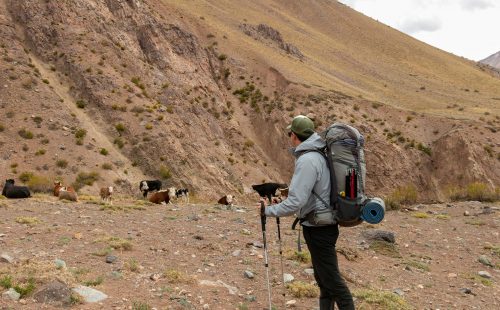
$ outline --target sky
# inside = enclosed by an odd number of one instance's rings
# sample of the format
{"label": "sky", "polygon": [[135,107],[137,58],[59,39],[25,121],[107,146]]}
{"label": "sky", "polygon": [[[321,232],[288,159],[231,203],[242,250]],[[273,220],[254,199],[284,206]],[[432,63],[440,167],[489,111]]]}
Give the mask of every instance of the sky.
{"label": "sky", "polygon": [[478,61],[500,51],[500,0],[341,0],[339,1],[362,13],[431,45],[459,56]]}

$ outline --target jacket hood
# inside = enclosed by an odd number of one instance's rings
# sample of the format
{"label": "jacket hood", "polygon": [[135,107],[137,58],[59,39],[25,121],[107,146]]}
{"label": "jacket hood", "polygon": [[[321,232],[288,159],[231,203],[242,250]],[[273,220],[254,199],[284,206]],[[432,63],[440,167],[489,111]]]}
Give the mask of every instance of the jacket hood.
{"label": "jacket hood", "polygon": [[294,156],[298,157],[299,156],[304,152],[312,150],[322,149],[322,148],[326,147],[326,143],[317,133],[313,133],[308,139],[304,141],[294,149],[292,149],[293,151]]}

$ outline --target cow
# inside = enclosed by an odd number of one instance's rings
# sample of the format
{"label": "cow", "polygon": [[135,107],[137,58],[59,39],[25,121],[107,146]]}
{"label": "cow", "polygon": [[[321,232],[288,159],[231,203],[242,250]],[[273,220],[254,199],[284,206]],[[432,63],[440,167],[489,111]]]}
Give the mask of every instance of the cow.
{"label": "cow", "polygon": [[100,188],[100,193],[101,201],[105,202],[103,203],[110,202],[108,203],[112,204],[112,199],[113,187],[111,186],[107,187],[104,187]]}
{"label": "cow", "polygon": [[170,199],[169,190],[160,190],[159,192],[153,193],[149,199],[149,201],[156,204],[160,204],[164,202],[166,203],[166,204],[170,202]]}
{"label": "cow", "polygon": [[176,197],[176,191],[177,191],[175,187],[171,187],[169,188],[168,189],[168,193],[169,199],[168,203],[172,204],[172,202]]}
{"label": "cow", "polygon": [[54,196],[58,197],[61,190],[72,192],[76,192],[74,188],[70,186],[64,187],[66,186],[62,186],[62,183],[59,181],[54,181],[54,188],[53,192]]}
{"label": "cow", "polygon": [[160,191],[162,186],[162,182],[159,180],[144,180],[140,182],[140,187],[139,185],[140,190],[143,194],[143,197],[146,198],[149,191]]}
{"label": "cow", "polygon": [[232,206],[233,204],[233,196],[231,195],[225,195],[218,200],[218,204],[226,205]]}
{"label": "cow", "polygon": [[78,201],[78,197],[76,193],[77,192],[71,191],[60,189],[58,195],[59,193],[59,200],[63,200],[63,199],[76,202]]}
{"label": "cow", "polygon": [[20,186],[14,185],[15,181],[12,179],[7,179],[4,186],[2,191],[2,195],[8,198],[27,198],[31,197],[31,194],[28,187],[24,186]]}
{"label": "cow", "polygon": [[269,202],[271,203],[273,197],[277,196],[276,195],[276,190],[279,189],[284,189],[288,187],[288,185],[286,184],[274,183],[265,183],[257,185],[252,185],[253,189],[258,192],[259,196],[264,198],[268,198]]}
{"label": "cow", "polygon": [[186,188],[183,188],[176,190],[176,197],[178,200],[181,196],[182,197],[184,202],[189,203],[189,190]]}

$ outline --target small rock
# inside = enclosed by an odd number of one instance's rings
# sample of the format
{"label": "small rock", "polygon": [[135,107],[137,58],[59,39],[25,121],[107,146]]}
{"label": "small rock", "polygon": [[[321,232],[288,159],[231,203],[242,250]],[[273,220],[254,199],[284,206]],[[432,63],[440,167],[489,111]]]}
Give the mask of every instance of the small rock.
{"label": "small rock", "polygon": [[110,264],[114,262],[118,259],[118,257],[113,255],[107,255],[106,258],[106,263],[110,263]]}
{"label": "small rock", "polygon": [[467,288],[461,288],[460,291],[461,292],[465,294],[468,294],[475,295],[472,291],[471,289]]}
{"label": "small rock", "polygon": [[150,279],[153,281],[156,281],[160,279],[161,277],[161,275],[156,273],[150,275]]}
{"label": "small rock", "polygon": [[204,304],[203,307],[203,309],[208,309],[211,307],[207,304]]}
{"label": "small rock", "polygon": [[286,306],[292,307],[296,305],[296,300],[290,300],[286,302]]}
{"label": "small rock", "polygon": [[449,273],[448,276],[448,278],[456,278],[457,276],[457,274],[455,273]]}
{"label": "small rock", "polygon": [[65,261],[64,261],[60,259],[55,259],[54,263],[55,263],[57,269],[66,269],[66,265]]}
{"label": "small rock", "polygon": [[486,265],[492,267],[493,267],[493,264],[492,264],[490,259],[486,256],[485,255],[481,255],[478,259],[478,261],[484,265]]}
{"label": "small rock", "polygon": [[424,286],[420,284],[416,286],[419,288],[422,289],[424,288]]}
{"label": "small rock", "polygon": [[68,304],[71,299],[71,290],[67,284],[58,280],[56,280],[44,285],[39,291],[35,292],[33,297],[37,302],[42,303],[50,303],[59,302],[64,304]]}
{"label": "small rock", "polygon": [[244,228],[241,230],[241,233],[244,235],[250,235],[251,233],[248,229]]}
{"label": "small rock", "polygon": [[236,257],[240,256],[241,252],[241,250],[235,250],[232,254],[232,256]]}
{"label": "small rock", "polygon": [[64,150],[67,148],[63,145],[65,144],[60,144],[59,147],[59,149]]}
{"label": "small rock", "polygon": [[393,293],[400,296],[403,296],[404,294],[403,290],[402,290],[398,288],[398,289],[393,290]]}
{"label": "small rock", "polygon": [[249,279],[253,279],[254,278],[254,274],[250,271],[249,270],[245,270],[244,272],[244,276]]}
{"label": "small rock", "polygon": [[314,269],[312,268],[306,268],[308,269],[304,269],[304,272],[309,275],[314,275]]}
{"label": "small rock", "polygon": [[245,298],[245,300],[249,302],[253,302],[256,301],[256,296],[252,295],[247,295]]}
{"label": "small rock", "polygon": [[253,244],[253,246],[259,248],[263,248],[264,246],[264,244],[262,242],[258,241],[254,241]]}
{"label": "small rock", "polygon": [[288,283],[293,281],[294,279],[293,275],[286,273],[283,274],[283,279],[284,283]]}
{"label": "small rock", "polygon": [[464,214],[462,215],[466,216],[470,216],[470,212],[468,211],[464,211]]}
{"label": "small rock", "polygon": [[10,290],[5,291],[2,295],[4,299],[7,298],[15,301],[19,300],[21,295],[17,291],[12,288],[8,289]]}
{"label": "small rock", "polygon": [[88,287],[80,285],[72,289],[72,291],[79,295],[83,298],[85,302],[92,303],[99,302],[105,300],[108,296],[105,294],[95,289]]}
{"label": "small rock", "polygon": [[112,277],[116,279],[121,279],[123,276],[121,272],[117,271],[113,271],[111,274]]}
{"label": "small rock", "polygon": [[489,279],[492,277],[490,273],[486,271],[480,271],[479,270],[478,275],[484,278]]}
{"label": "small rock", "polygon": [[5,253],[3,253],[0,257],[0,262],[9,263],[13,263],[14,261],[14,259],[9,255]]}
{"label": "small rock", "polygon": [[362,232],[362,235],[366,238],[372,240],[376,240],[385,241],[391,243],[395,243],[395,235],[393,232],[380,230],[370,229],[372,230],[366,230]]}

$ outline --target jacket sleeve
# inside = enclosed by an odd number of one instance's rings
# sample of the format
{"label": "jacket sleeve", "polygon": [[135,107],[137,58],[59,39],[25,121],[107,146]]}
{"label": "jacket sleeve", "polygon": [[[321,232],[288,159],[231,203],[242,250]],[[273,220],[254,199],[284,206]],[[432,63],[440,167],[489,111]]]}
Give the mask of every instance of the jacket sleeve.
{"label": "jacket sleeve", "polygon": [[292,178],[287,199],[278,204],[272,205],[266,208],[265,215],[271,217],[276,217],[287,216],[297,214],[300,209],[305,206],[312,192],[314,186],[318,177],[318,173],[313,161],[307,158],[309,154],[305,154],[298,158],[295,165],[295,171]]}

